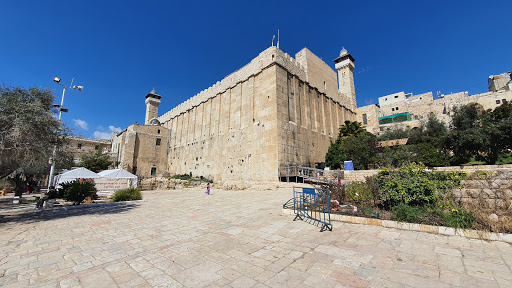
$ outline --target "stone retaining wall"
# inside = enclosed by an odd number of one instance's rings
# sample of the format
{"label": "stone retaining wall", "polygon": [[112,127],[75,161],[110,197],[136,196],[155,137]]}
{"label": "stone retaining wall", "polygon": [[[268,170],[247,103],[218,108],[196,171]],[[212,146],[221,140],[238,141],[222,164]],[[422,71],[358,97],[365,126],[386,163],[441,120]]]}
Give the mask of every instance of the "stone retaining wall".
{"label": "stone retaining wall", "polygon": [[[368,225],[380,226],[388,228],[415,231],[450,236],[458,236],[473,239],[478,239],[490,241],[502,241],[512,244],[512,234],[502,233],[498,233],[468,229],[458,229],[450,227],[440,226],[435,226],[422,224],[398,222],[397,221],[376,219],[336,214],[331,214],[331,220],[334,221]],[[283,207],[282,212],[286,215],[295,215],[293,209],[284,209]]]}
{"label": "stone retaining wall", "polygon": [[[434,171],[447,171],[466,172],[470,178],[462,181],[462,188],[454,190],[454,196],[462,202],[470,202],[482,199],[486,202],[489,207],[504,208],[505,205],[510,205],[507,199],[512,199],[512,164],[506,164],[502,165],[485,165],[463,166],[435,167],[431,169]],[[381,170],[356,170],[349,173],[345,172],[344,179],[344,183],[358,182],[365,181],[365,177],[374,176],[378,174]],[[483,174],[473,174],[477,171],[483,171]],[[482,180],[479,176],[487,178]]]}

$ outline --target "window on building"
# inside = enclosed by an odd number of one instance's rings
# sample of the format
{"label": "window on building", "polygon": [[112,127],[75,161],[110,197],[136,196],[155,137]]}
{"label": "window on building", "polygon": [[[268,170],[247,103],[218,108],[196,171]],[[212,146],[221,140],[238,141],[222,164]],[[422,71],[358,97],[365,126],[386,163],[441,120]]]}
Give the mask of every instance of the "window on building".
{"label": "window on building", "polygon": [[137,173],[137,168],[135,165],[132,170],[132,173],[135,174]]}
{"label": "window on building", "polygon": [[77,146],[77,149],[81,149],[82,148],[82,144],[80,142]]}
{"label": "window on building", "polygon": [[395,106],[395,110],[398,111],[399,109],[398,105],[396,108]]}
{"label": "window on building", "polygon": [[507,101],[506,99],[502,99],[502,102],[503,104],[508,102]]}
{"label": "window on building", "polygon": [[160,146],[161,144],[161,140],[162,139],[158,138],[156,140],[156,146]]}
{"label": "window on building", "polygon": [[496,100],[496,104],[500,104],[500,100]]}
{"label": "window on building", "polygon": [[394,98],[398,98],[398,95],[395,95]]}
{"label": "window on building", "polygon": [[160,129],[158,129],[157,132],[157,134],[160,134]]}
{"label": "window on building", "polygon": [[95,149],[96,151],[99,150],[99,146],[95,146]]}
{"label": "window on building", "polygon": [[363,119],[363,125],[366,125],[367,123],[367,114],[364,114],[362,115]]}
{"label": "window on building", "polygon": [[395,111],[395,108],[393,107],[390,109],[393,111]]}
{"label": "window on building", "polygon": [[151,170],[151,176],[156,176],[157,167],[156,169],[156,167],[152,167]]}

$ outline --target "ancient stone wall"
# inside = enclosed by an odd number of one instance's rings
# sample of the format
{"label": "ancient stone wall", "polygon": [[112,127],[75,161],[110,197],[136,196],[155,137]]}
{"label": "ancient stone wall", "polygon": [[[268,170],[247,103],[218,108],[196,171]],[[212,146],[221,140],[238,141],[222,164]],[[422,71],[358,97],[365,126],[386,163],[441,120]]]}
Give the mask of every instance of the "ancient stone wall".
{"label": "ancient stone wall", "polygon": [[214,97],[171,119],[167,123],[170,130],[170,145],[168,165],[170,174],[186,174],[190,173],[216,180],[243,179],[251,179],[260,180],[272,178],[272,171],[277,171],[277,146],[276,139],[277,133],[275,121],[276,109],[275,100],[275,72],[276,66],[271,66],[241,82]]}
{"label": "ancient stone wall", "polygon": [[[510,209],[509,205],[512,203],[512,164],[507,164],[503,165],[485,165],[463,166],[435,167],[432,169],[435,171],[447,171],[466,172],[469,178],[461,182],[462,187],[453,191],[453,194],[458,201],[475,204],[482,202],[490,207],[496,207],[504,209]],[[365,177],[369,177],[376,176],[381,170],[356,170],[349,173],[344,172],[344,183],[359,182],[365,181]]]}
{"label": "ancient stone wall", "polygon": [[[338,100],[344,99],[340,93],[325,94],[323,87],[315,87],[308,82],[305,68],[293,58],[275,47],[271,47],[263,52],[248,64],[208,89],[203,91],[160,117],[160,122],[170,130],[170,142],[168,168],[170,174],[191,174],[221,181],[232,180],[277,180],[279,166],[288,165],[314,165],[314,162],[323,162],[331,139],[337,136],[338,127],[344,120],[355,119],[355,113]],[[325,75],[337,75],[331,68],[331,73],[325,72]]]}
{"label": "ancient stone wall", "polygon": [[314,167],[315,162],[324,162],[326,154],[331,142],[337,137],[339,126],[346,120],[355,120],[355,114],[325,94],[305,83],[299,78],[282,68],[277,68],[277,100],[279,135],[278,134],[279,150],[279,160],[280,166],[298,165]]}
{"label": "ancient stone wall", "polygon": [[337,99],[338,95],[338,84],[337,73],[328,66],[324,61],[314,54],[308,49],[304,48],[295,55],[296,60],[301,66],[305,68],[306,74],[306,80],[312,87],[316,87],[319,91],[328,95],[332,95],[338,102],[341,99]]}

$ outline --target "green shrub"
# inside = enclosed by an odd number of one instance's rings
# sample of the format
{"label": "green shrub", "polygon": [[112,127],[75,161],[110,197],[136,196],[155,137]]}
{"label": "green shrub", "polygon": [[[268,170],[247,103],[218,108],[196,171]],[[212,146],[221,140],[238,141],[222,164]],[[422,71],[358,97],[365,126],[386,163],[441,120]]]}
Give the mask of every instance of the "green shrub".
{"label": "green shrub", "polygon": [[394,220],[402,222],[415,223],[421,222],[424,216],[424,211],[420,207],[416,207],[410,206],[404,203],[399,203],[399,204],[391,208],[393,214]]}
{"label": "green shrub", "polygon": [[112,198],[114,202],[126,201],[137,200],[142,200],[142,194],[140,190],[135,188],[126,188],[128,189],[119,190],[115,192]]}
{"label": "green shrub", "polygon": [[347,195],[351,200],[357,204],[360,204],[365,201],[368,200],[367,194],[365,190],[365,183],[363,182],[354,182],[347,186],[346,191]]}
{"label": "green shrub", "polygon": [[470,211],[466,211],[461,209],[452,209],[450,214],[446,214],[445,217],[445,224],[450,227],[459,228],[469,228],[473,226],[474,216]]}
{"label": "green shrub", "polygon": [[355,203],[359,205],[366,206],[375,206],[379,191],[377,178],[373,177],[366,177],[365,182],[356,182],[351,184],[347,186],[346,191],[346,195]]}
{"label": "green shrub", "polygon": [[434,184],[428,177],[428,173],[423,165],[412,163],[402,165],[398,171],[383,170],[377,175],[380,189],[380,197],[386,207],[392,207],[402,203],[413,205],[422,205],[434,202],[436,197]]}
{"label": "green shrub", "polygon": [[469,178],[473,180],[481,180],[486,179],[492,175],[494,174],[494,172],[490,172],[482,170],[479,170],[475,171],[469,175]]}
{"label": "green shrub", "polygon": [[462,179],[465,179],[468,175],[464,172],[430,172],[426,171],[425,166],[421,164],[412,163],[402,165],[399,170],[391,171],[386,169],[380,172],[377,177],[380,189],[380,198],[383,202],[384,206],[388,207],[392,207],[401,203],[420,206],[435,203],[439,200],[444,199],[446,193],[452,189],[460,187]]}
{"label": "green shrub", "polygon": [[446,215],[443,208],[443,205],[429,205],[425,207],[423,207],[424,211],[424,217],[422,221],[420,222],[423,224],[439,226],[443,226],[445,221],[445,215]]}
{"label": "green shrub", "polygon": [[441,200],[445,197],[446,193],[456,188],[461,187],[461,181],[468,178],[467,172],[459,172],[451,171],[441,172],[435,171],[430,173],[429,177],[435,185],[435,189],[437,194]]}
{"label": "green shrub", "polygon": [[192,181],[195,180],[204,182],[213,183],[213,180],[208,179],[203,177],[204,176],[195,176],[193,177],[191,172],[188,174],[177,174],[170,177],[168,178],[171,179],[188,180]]}
{"label": "green shrub", "polygon": [[66,201],[70,201],[75,204],[79,204],[83,201],[88,197],[92,199],[97,199],[96,189],[93,181],[87,180],[78,179],[64,184],[61,189],[64,189],[63,197]]}

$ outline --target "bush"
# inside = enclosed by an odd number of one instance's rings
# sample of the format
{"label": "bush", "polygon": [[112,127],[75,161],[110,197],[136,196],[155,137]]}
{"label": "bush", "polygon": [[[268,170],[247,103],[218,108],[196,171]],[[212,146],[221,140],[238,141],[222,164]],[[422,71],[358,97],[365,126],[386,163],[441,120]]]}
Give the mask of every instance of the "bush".
{"label": "bush", "polygon": [[189,174],[177,174],[170,177],[170,179],[189,180],[192,178]]}
{"label": "bush", "polygon": [[138,200],[142,200],[142,194],[140,190],[138,189],[132,188],[129,188],[121,190],[115,192],[112,199],[115,202],[125,201]]}
{"label": "bush", "polygon": [[468,175],[464,172],[430,172],[426,171],[425,166],[421,164],[412,163],[402,165],[398,171],[382,170],[377,177],[380,189],[380,198],[383,202],[384,206],[388,207],[392,207],[401,203],[420,206],[435,203],[439,200],[444,199],[445,194],[452,189],[460,187],[462,179],[465,179]]}
{"label": "bush", "polygon": [[346,185],[339,185],[334,181],[330,181],[328,184],[323,186],[322,188],[326,189],[329,191],[331,200],[336,200],[340,202],[338,203],[345,203],[347,197],[346,190]]}
{"label": "bush", "polygon": [[71,201],[75,204],[78,205],[88,197],[92,199],[97,199],[96,190],[94,182],[90,180],[78,179],[61,185],[64,193],[63,198],[67,201]]}
{"label": "bush", "polygon": [[366,177],[365,182],[356,182],[351,184],[347,186],[346,191],[346,195],[355,203],[359,205],[366,206],[375,206],[377,201],[379,192],[377,179],[374,177]]}
{"label": "bush", "polygon": [[452,209],[451,213],[445,215],[445,224],[450,227],[461,228],[469,228],[473,226],[473,222],[474,218],[473,214],[471,212],[460,209]]}
{"label": "bush", "polygon": [[391,208],[393,214],[394,220],[402,222],[415,223],[421,222],[424,216],[424,212],[420,207],[416,207],[410,206],[404,203],[399,203],[399,204]]}
{"label": "bush", "polygon": [[380,189],[380,197],[386,207],[392,207],[402,203],[413,205],[422,205],[435,202],[436,197],[434,184],[428,177],[428,172],[425,171],[425,166],[413,163],[411,164],[403,164],[398,171],[383,170],[377,175]]}

